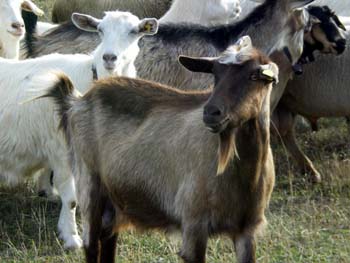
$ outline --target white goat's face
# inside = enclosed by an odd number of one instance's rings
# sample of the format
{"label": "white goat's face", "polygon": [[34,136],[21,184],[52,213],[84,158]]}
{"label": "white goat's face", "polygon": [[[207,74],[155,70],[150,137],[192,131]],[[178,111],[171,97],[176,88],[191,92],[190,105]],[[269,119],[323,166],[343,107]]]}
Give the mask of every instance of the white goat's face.
{"label": "white goat's face", "polygon": [[42,15],[43,11],[38,8],[34,3],[29,0],[0,0],[0,17],[1,31],[11,37],[16,38],[22,38],[25,32],[23,18],[22,20],[21,13],[21,9],[32,12],[38,15]]}
{"label": "white goat's face", "polygon": [[[76,13],[71,16],[74,24],[81,29],[92,32],[98,32],[102,40],[100,45],[98,54],[101,55],[101,59],[106,70],[113,72],[120,62],[120,59],[125,52],[138,52],[137,41],[144,35],[152,35],[156,33],[158,29],[158,23],[156,19],[152,18],[146,18],[142,20],[128,12],[113,11],[115,12],[106,12],[104,18],[100,20],[87,15],[78,14]],[[138,54],[133,54],[135,58]]]}

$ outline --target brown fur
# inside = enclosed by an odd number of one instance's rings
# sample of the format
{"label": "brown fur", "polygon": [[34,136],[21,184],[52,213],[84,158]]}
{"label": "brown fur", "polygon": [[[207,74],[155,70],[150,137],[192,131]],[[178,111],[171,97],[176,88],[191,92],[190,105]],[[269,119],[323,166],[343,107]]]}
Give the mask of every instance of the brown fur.
{"label": "brown fur", "polygon": [[225,131],[220,134],[220,139],[218,157],[219,160],[218,163],[217,175],[220,175],[224,173],[228,164],[234,156],[236,152],[236,148],[235,146],[233,133],[230,131]]}
{"label": "brown fur", "polygon": [[[130,224],[140,228],[181,229],[183,234],[183,244],[180,255],[185,262],[204,263],[207,238],[219,234],[228,234],[235,243],[239,262],[253,262],[255,258],[255,234],[265,221],[264,212],[267,206],[274,182],[273,162],[269,142],[269,101],[272,84],[259,75],[261,65],[270,63],[269,59],[253,50],[254,58],[239,65],[223,65],[214,60],[212,67],[217,80],[215,88],[204,91],[182,91],[147,81],[122,77],[96,81],[94,87],[81,98],[72,99],[72,92],[68,90],[61,93],[50,91],[48,96],[54,96],[62,116],[67,113],[68,123],[65,131],[71,145],[72,164],[76,175],[79,200],[83,216],[88,222],[89,239],[85,244],[87,262],[98,262],[103,259],[113,263],[114,251],[116,234]],[[204,126],[211,127],[204,112],[209,106],[222,107],[222,115],[215,117],[221,128],[211,133]],[[236,146],[239,158],[232,158]],[[187,60],[186,68],[191,68],[191,60]],[[227,126],[221,123],[228,118]],[[221,176],[215,176],[219,170]],[[64,108],[69,103],[70,109]]]}

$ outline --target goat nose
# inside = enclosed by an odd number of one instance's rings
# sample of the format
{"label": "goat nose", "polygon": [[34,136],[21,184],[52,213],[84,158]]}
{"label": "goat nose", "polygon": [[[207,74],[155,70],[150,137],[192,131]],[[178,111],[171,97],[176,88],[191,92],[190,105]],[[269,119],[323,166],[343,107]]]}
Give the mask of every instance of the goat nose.
{"label": "goat nose", "polygon": [[11,25],[11,27],[17,30],[18,30],[24,27],[24,24],[23,24],[19,22],[13,22]]}
{"label": "goat nose", "polygon": [[346,39],[341,39],[337,41],[337,44],[344,45],[345,47],[346,43]]}
{"label": "goat nose", "polygon": [[346,47],[346,39],[341,39],[337,41],[336,44],[336,48],[337,52],[339,55],[343,53],[345,51]]}
{"label": "goat nose", "polygon": [[117,56],[113,54],[104,54],[103,56],[103,60],[107,62],[115,62],[117,60]]}
{"label": "goat nose", "polygon": [[213,105],[209,105],[204,108],[204,115],[207,116],[216,117],[220,117],[222,115],[222,111],[217,106]]}

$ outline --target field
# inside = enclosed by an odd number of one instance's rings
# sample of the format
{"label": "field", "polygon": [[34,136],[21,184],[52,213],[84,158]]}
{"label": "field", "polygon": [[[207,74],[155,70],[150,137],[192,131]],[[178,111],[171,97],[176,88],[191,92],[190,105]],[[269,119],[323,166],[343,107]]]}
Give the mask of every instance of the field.
{"label": "field", "polygon": [[[323,182],[316,186],[309,183],[306,175],[300,175],[293,162],[288,156],[284,148],[274,139],[273,144],[276,172],[276,184],[267,215],[269,224],[264,235],[258,239],[258,262],[285,263],[290,262],[311,263],[315,262],[340,263],[350,262],[350,131],[342,118],[331,120],[321,120],[320,132],[312,133],[304,128],[298,128],[300,144],[323,176]],[[37,197],[32,181],[25,185],[20,185],[14,189],[10,189],[4,186],[0,186],[0,263],[35,262],[83,262],[83,252],[65,251],[62,247],[56,231],[60,207],[60,203],[57,199],[52,201]],[[128,232],[121,234],[118,244],[118,262],[122,263],[131,262],[154,263],[167,262],[181,262],[176,254],[180,246],[180,237],[167,236],[161,233],[149,232],[144,233]],[[207,252],[207,262],[236,262],[232,242],[225,238],[215,238],[210,241]],[[50,10],[52,2],[43,0],[35,2],[45,9]],[[44,19],[50,17],[49,12]]]}

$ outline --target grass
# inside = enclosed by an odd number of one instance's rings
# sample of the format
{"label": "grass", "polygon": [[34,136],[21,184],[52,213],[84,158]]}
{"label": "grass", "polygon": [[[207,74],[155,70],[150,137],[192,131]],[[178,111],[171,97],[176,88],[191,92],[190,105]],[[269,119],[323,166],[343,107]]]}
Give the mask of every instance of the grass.
{"label": "grass", "polygon": [[[270,207],[266,214],[269,224],[265,233],[258,241],[258,249],[257,253],[259,262],[280,263],[298,262],[303,263],[323,262],[332,263],[345,263],[350,262],[350,146],[349,132],[343,120],[322,120],[321,125],[321,131],[317,133],[304,132],[300,129],[299,142],[315,165],[323,175],[323,181],[320,185],[314,186],[309,184],[305,176],[299,174],[293,161],[289,159],[283,147],[275,142],[273,147],[276,166],[276,186],[271,200]],[[11,189],[0,185],[0,263],[63,262],[84,262],[82,251],[65,251],[62,247],[62,243],[58,239],[56,229],[60,208],[60,201],[49,201],[43,198],[39,198],[33,190],[32,183]],[[149,263],[181,262],[176,255],[181,243],[179,238],[168,237],[160,233],[152,232],[141,233],[131,232],[121,234],[118,244],[118,263],[136,262]],[[207,252],[207,261],[216,263],[221,262],[236,262],[232,242],[224,237],[210,240]],[[52,1],[36,0],[37,4],[47,12],[44,19],[49,20]]]}
{"label": "grass", "polygon": [[[317,133],[300,133],[300,142],[323,175],[323,182],[316,186],[311,185],[306,178],[298,173],[292,160],[289,160],[283,148],[278,144],[274,142],[274,152],[277,176],[276,185],[267,214],[269,225],[265,233],[258,241],[258,249],[257,253],[259,262],[291,262],[309,263],[314,262],[337,263],[350,262],[350,166],[350,141],[345,123],[338,120],[325,120],[321,122],[322,130]],[[53,202],[37,196],[30,182],[29,185],[22,185],[13,190],[5,187],[0,187],[0,262],[84,262],[82,251],[65,251],[57,237],[56,226],[58,220],[60,204],[57,200]],[[118,262],[124,263],[129,262],[181,262],[176,254],[181,244],[179,237],[169,237],[157,232],[138,233],[134,232],[126,232],[121,234],[118,244]],[[235,262],[235,256],[231,241],[225,238],[210,239],[207,255],[208,262]]]}

